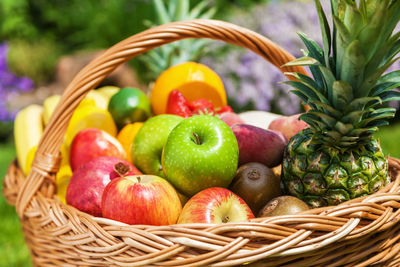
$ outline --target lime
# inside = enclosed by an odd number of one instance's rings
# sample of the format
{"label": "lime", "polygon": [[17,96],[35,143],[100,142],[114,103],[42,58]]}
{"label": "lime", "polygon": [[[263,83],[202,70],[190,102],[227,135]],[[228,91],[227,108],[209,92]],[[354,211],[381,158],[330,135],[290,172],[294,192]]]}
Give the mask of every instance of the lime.
{"label": "lime", "polygon": [[122,89],[111,97],[108,107],[108,109],[112,116],[119,129],[130,123],[139,122],[145,121],[151,114],[151,109],[150,102],[148,98],[145,93],[138,89],[126,87]]}

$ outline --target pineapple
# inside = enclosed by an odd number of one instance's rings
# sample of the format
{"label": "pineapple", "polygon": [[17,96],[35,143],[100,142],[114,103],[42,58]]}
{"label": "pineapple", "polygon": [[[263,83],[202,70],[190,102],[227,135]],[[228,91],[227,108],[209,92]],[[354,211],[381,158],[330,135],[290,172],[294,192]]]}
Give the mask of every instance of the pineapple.
{"label": "pineapple", "polygon": [[[207,45],[209,44],[210,40],[202,39],[188,39],[162,46],[148,52],[140,57],[141,62],[147,67],[149,71],[145,73],[148,80],[153,81],[165,70],[172,66],[189,61],[196,61],[201,58]],[[165,2],[162,0],[152,0],[159,24],[166,24],[174,21],[178,21],[194,19],[209,19],[213,17],[217,11],[215,7],[209,8],[209,1],[201,1],[190,9],[190,0],[169,0]],[[145,25],[150,28],[156,25],[153,22],[145,21]]]}
{"label": "pineapple", "polygon": [[304,34],[299,34],[307,49],[304,56],[289,63],[285,66],[309,66],[313,78],[297,73],[288,73],[297,79],[286,82],[294,88],[292,92],[301,98],[311,109],[299,118],[311,125],[290,139],[285,151],[282,167],[282,185],[287,192],[305,201],[312,207],[335,205],[348,200],[370,194],[375,192],[390,182],[388,175],[388,163],[380,147],[379,141],[372,136],[379,126],[388,124],[387,120],[395,115],[395,109],[381,106],[381,104],[391,100],[400,100],[400,93],[395,88],[400,87],[400,70],[385,74],[386,70],[397,60],[396,56],[400,50],[400,33],[393,33],[400,18],[400,0],[331,0],[332,26],[328,24],[326,16],[319,0],[315,0],[321,26],[323,41],[323,48]]}

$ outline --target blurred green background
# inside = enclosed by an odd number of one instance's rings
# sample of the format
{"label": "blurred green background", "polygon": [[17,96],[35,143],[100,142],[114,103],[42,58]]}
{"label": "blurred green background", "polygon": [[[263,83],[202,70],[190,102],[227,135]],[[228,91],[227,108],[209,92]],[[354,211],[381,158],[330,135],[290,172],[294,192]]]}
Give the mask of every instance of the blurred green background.
{"label": "blurred green background", "polygon": [[[33,91],[54,81],[56,65],[60,57],[82,51],[89,51],[107,48],[131,35],[146,29],[150,22],[158,23],[157,15],[152,1],[146,0],[55,0],[51,1],[43,0],[1,0],[0,5],[0,42],[7,41],[9,46],[8,63],[11,70],[18,76],[23,76],[31,78],[35,85]],[[0,225],[0,266],[31,266],[29,253],[23,239],[20,229],[20,225],[14,208],[6,204],[4,197],[0,194],[0,213],[2,219]],[[241,24],[257,31],[259,29],[251,24],[249,19],[255,11],[255,7],[277,4],[282,1],[252,0],[222,0],[218,1],[206,1],[209,7],[216,7],[216,14],[212,17]],[[2,180],[10,163],[15,157],[15,152],[12,135],[12,124],[2,124],[0,118],[0,126],[7,134],[0,134],[0,176]],[[400,125],[395,118],[390,126],[382,128],[377,134],[380,139],[384,152],[395,157],[400,157],[400,151],[397,147],[397,142],[400,138]],[[138,73],[139,81],[146,84],[152,81],[144,74],[149,70],[138,60],[134,60],[128,64]],[[218,50],[217,56],[226,57],[230,51],[223,48]],[[198,4],[200,0],[190,1],[191,6]]]}

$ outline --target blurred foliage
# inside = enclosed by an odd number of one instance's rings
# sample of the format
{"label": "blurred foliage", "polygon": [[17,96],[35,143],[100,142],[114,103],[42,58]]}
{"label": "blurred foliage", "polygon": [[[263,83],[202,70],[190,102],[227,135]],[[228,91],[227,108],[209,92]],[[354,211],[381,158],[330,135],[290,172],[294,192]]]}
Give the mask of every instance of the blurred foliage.
{"label": "blurred foliage", "polygon": [[[147,20],[155,22],[157,17],[151,0],[55,0],[51,1],[45,0],[0,0],[0,41],[9,40],[12,46],[17,45],[15,49],[11,47],[14,52],[10,59],[10,65],[19,74],[28,76],[38,83],[46,82],[51,76],[51,70],[54,69],[55,59],[62,55],[69,54],[79,50],[107,48],[133,34],[143,31],[146,27],[143,22]],[[216,6],[218,11],[216,18],[223,18],[227,16],[231,7],[249,8],[254,4],[268,1],[266,0],[213,0],[209,6]],[[202,0],[191,0],[192,5],[198,4]],[[141,65],[133,64],[139,69]],[[30,66],[29,62],[36,62]]]}
{"label": "blurred foliage", "polygon": [[8,56],[9,67],[18,75],[23,76],[32,77],[35,84],[39,84],[43,82],[47,82],[54,72],[54,67],[57,61],[62,54],[60,46],[50,39],[41,39],[31,42],[21,39],[12,39],[10,42],[10,48]]}
{"label": "blurred foliage", "polygon": [[[206,51],[206,48],[211,40],[203,39],[186,39],[157,47],[138,57],[139,61],[146,67],[146,71],[140,74],[140,77],[144,77],[144,80],[149,82],[153,81],[164,71],[170,67],[177,64],[189,61],[199,61],[204,55]],[[169,0],[167,5],[163,0],[152,0],[156,13],[156,22],[147,20],[145,21],[145,25],[149,28],[162,24],[165,24],[176,21],[181,21],[195,19],[210,19],[214,17],[217,9],[209,6],[210,1],[202,1],[195,5],[190,5],[190,0]]]}

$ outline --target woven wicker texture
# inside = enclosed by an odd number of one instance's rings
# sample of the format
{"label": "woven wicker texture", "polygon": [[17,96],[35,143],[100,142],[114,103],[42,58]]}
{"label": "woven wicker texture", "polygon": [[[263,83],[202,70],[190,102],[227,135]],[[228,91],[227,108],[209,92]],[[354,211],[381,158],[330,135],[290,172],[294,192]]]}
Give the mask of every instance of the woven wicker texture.
{"label": "woven wicker texture", "polygon": [[265,37],[246,29],[229,23],[213,20],[195,20],[173,23],[153,28],[131,37],[115,45],[84,68],[64,91],[61,101],[50,120],[41,140],[29,175],[25,178],[15,161],[11,164],[4,182],[3,193],[10,204],[15,205],[21,221],[24,235],[35,265],[46,266],[114,266],[201,266],[229,266],[249,263],[254,266],[366,266],[372,264],[400,266],[400,241],[400,227],[398,223],[400,210],[400,160],[389,158],[389,165],[392,183],[380,191],[370,196],[353,200],[338,206],[315,209],[296,215],[254,219],[250,222],[215,225],[196,224],[186,225],[157,226],[129,225],[101,218],[96,218],[63,204],[54,197],[55,188],[54,181],[60,159],[60,147],[72,112],[89,91],[94,88],[117,67],[128,60],[155,47],[186,38],[210,38],[241,46],[255,52],[283,71],[306,72],[301,68],[279,68],[285,63],[295,58]]}

